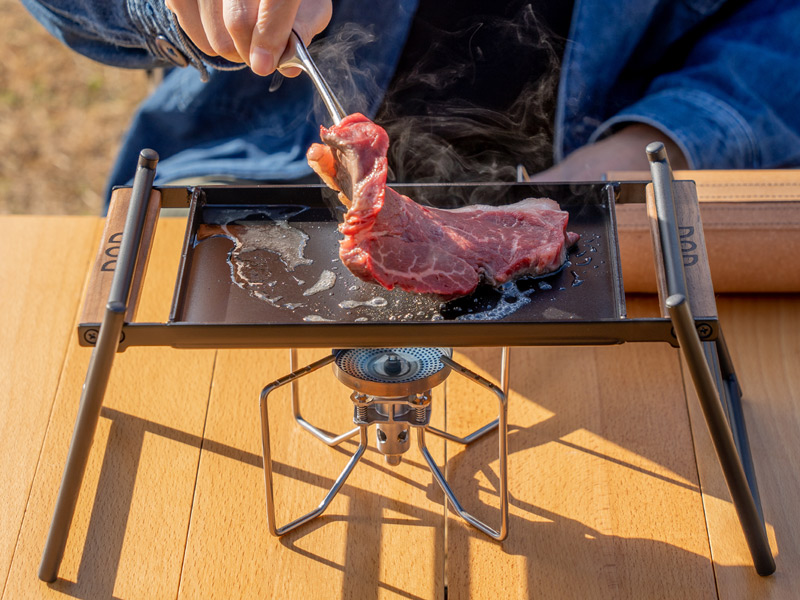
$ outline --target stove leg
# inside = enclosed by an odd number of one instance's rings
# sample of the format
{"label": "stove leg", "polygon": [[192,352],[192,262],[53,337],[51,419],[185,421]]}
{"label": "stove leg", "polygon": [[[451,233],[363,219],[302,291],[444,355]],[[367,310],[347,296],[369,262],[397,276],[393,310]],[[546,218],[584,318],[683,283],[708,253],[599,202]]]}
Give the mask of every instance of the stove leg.
{"label": "stove leg", "polygon": [[[704,347],[696,331],[693,317],[685,297],[677,294],[669,297],[666,303],[681,348],[692,376],[702,410],[728,487],[757,571],[761,575],[769,575],[775,571],[775,563],[768,541],[750,456],[738,395],[738,384],[729,377],[733,375],[729,358],[725,354],[721,365],[716,346],[711,345]],[[732,410],[733,422],[728,422],[722,405],[726,394],[735,391],[734,397],[728,398],[731,408],[738,406],[738,410]],[[728,375],[727,382],[720,380],[718,386],[707,358],[707,351],[710,351],[714,369]],[[737,432],[740,438],[737,445],[733,431]],[[750,473],[749,477],[745,465],[749,465]]]}
{"label": "stove leg", "polygon": [[[464,437],[459,437],[448,432],[429,425],[425,427],[426,431],[432,434],[463,445],[467,445],[473,442],[496,429],[499,424],[499,419],[496,419],[487,424]],[[509,382],[509,373],[510,351],[510,347],[503,347],[501,361],[501,381],[500,386],[505,397],[508,398]]]}
{"label": "stove leg", "polygon": [[[349,431],[338,436],[330,436],[307,421],[301,415],[299,403],[299,392],[296,377],[291,383],[291,400],[293,415],[296,421],[300,426],[322,442],[331,447],[336,446],[358,434],[359,428],[356,427]],[[290,370],[294,371],[298,363],[297,354],[297,349],[293,348],[290,351]],[[333,354],[328,362],[332,362],[334,358]]]}
{"label": "stove leg", "polygon": [[[497,420],[480,429],[472,435],[478,434],[483,435],[498,426],[500,500],[501,504],[500,508],[501,516],[499,530],[495,530],[465,511],[430,454],[425,441],[425,428],[418,428],[418,442],[420,450],[435,478],[456,512],[467,522],[482,532],[496,540],[501,541],[507,537],[508,527],[508,497],[507,474],[507,395],[495,385],[447,357],[441,357],[442,361],[455,371],[493,392],[498,398],[499,415]],[[451,435],[442,436],[451,439]],[[444,433],[437,430],[436,434]]]}
{"label": "stove leg", "polygon": [[467,445],[483,437],[487,434],[497,429],[499,424],[499,419],[496,419],[464,437],[457,436],[448,432],[429,425],[423,428],[428,432],[439,437],[464,445]]}
{"label": "stove leg", "polygon": [[318,369],[330,363],[336,358],[332,354],[269,384],[263,390],[260,397],[260,405],[262,436],[262,450],[266,498],[266,508],[269,531],[272,535],[281,536],[308,522],[323,513],[340,490],[368,446],[367,433],[368,425],[362,425],[357,428],[360,432],[360,439],[359,446],[322,501],[316,509],[300,517],[281,527],[277,526],[276,521],[273,488],[273,473],[271,457],[268,410],[268,397],[272,391],[287,384],[294,383],[297,379]]}

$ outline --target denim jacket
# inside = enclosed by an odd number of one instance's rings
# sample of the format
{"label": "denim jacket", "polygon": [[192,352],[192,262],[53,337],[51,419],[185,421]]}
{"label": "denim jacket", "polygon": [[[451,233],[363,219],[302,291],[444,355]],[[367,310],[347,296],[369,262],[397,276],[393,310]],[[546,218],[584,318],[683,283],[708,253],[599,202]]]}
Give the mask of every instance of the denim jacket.
{"label": "denim jacket", "polygon": [[[764,168],[800,165],[800,5],[796,0],[575,0],[569,39],[563,59],[555,122],[554,157],[557,162],[577,148],[609,134],[625,123],[642,122],[655,126],[677,141],[692,168]],[[202,175],[223,175],[237,179],[287,181],[310,174],[304,155],[310,143],[317,140],[319,123],[326,119],[315,104],[315,94],[306,76],[286,81],[275,91],[270,91],[273,77],[261,78],[225,60],[204,55],[185,36],[162,0],[22,0],[28,9],[52,34],[74,50],[103,63],[130,68],[168,67],[164,81],[137,111],[109,180],[110,185],[124,184],[132,178],[139,149],[150,146],[160,153],[158,183]],[[336,0],[328,36],[349,36],[343,24],[356,23],[363,38],[374,40],[356,50],[346,84],[359,95],[344,93],[348,111],[374,116],[390,81],[410,28],[417,0],[383,2]]]}

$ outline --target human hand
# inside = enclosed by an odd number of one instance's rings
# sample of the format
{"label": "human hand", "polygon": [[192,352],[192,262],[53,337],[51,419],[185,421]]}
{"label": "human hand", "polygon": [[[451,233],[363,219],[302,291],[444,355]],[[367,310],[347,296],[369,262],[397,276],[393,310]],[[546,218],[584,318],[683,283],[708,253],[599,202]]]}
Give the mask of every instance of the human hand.
{"label": "human hand", "polygon": [[[274,72],[289,40],[293,28],[306,44],[327,26],[332,12],[331,0],[165,0],[167,8],[175,14],[184,32],[201,51],[210,56],[220,56],[234,63],[246,63],[256,74],[264,76]],[[289,69],[282,73],[288,76],[297,76],[299,69]]]}
{"label": "human hand", "polygon": [[635,123],[595,143],[580,148],[569,155],[561,162],[549,169],[533,175],[529,180],[539,182],[600,181],[610,171],[649,171],[649,162],[644,148],[652,141],[662,141],[665,145],[673,169],[688,169],[688,161],[676,143],[657,129],[648,125]]}

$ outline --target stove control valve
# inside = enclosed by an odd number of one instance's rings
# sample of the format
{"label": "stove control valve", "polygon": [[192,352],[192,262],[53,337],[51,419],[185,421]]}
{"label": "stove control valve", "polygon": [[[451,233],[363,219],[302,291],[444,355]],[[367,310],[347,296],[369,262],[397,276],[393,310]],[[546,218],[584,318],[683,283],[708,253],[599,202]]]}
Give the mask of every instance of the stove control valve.
{"label": "stove control valve", "polygon": [[387,464],[394,466],[399,465],[402,459],[401,455],[409,449],[410,445],[410,428],[408,423],[400,422],[385,422],[376,424],[377,449],[385,456]]}

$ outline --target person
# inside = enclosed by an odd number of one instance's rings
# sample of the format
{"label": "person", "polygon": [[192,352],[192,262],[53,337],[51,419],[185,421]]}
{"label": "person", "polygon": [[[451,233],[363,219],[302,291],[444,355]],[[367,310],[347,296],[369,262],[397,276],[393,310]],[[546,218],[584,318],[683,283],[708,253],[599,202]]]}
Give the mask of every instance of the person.
{"label": "person", "polygon": [[157,184],[210,177],[219,181],[297,181],[310,176],[304,155],[326,117],[315,106],[315,91],[296,69],[282,73],[292,79],[281,83],[276,71],[293,28],[306,43],[320,39],[316,60],[349,112],[361,112],[388,128],[395,150],[390,156],[395,179],[409,181],[442,178],[507,178],[518,161],[539,180],[599,180],[609,170],[647,169],[644,146],[657,138],[665,142],[674,168],[735,169],[794,167],[800,165],[800,35],[800,3],[791,0],[584,0],[578,3],[541,0],[494,3],[465,0],[455,4],[410,0],[381,3],[353,0],[255,0],[135,0],[109,4],[104,0],[22,0],[34,17],[67,46],[97,61],[128,68],[164,68],[164,80],[138,110],[110,175],[109,186],[129,183],[140,148],[153,147],[161,156]]}

